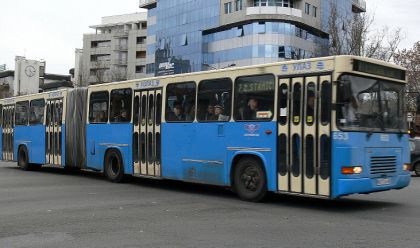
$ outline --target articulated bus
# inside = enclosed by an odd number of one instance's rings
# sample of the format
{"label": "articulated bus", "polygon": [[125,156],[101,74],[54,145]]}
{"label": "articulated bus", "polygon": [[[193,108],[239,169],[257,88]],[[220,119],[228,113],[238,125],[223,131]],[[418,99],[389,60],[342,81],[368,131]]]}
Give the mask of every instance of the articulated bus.
{"label": "articulated bus", "polygon": [[410,181],[410,165],[408,136],[403,115],[406,76],[403,68],[376,60],[350,56],[338,56],[225,69],[104,84],[69,90],[50,92],[1,100],[2,120],[2,160],[17,161],[21,169],[30,170],[44,165],[100,171],[111,181],[120,182],[127,176],[177,180],[230,187],[242,200],[259,201],[269,192],[333,199],[352,194],[363,194],[407,187]]}

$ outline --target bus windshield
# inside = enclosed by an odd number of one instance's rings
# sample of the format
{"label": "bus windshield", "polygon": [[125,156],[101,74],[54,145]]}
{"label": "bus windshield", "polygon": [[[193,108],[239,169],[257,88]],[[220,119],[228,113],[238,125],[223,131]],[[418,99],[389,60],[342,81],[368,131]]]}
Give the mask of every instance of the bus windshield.
{"label": "bus windshield", "polygon": [[378,132],[401,132],[406,129],[403,117],[403,99],[404,85],[400,83],[351,75],[342,75],[339,80],[337,95],[337,126],[344,130]]}

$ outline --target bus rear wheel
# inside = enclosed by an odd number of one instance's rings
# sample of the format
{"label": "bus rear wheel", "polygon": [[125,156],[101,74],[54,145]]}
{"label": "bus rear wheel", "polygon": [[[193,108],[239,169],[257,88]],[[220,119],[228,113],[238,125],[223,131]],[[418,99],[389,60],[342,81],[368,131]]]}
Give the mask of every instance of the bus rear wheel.
{"label": "bus rear wheel", "polygon": [[415,172],[416,176],[420,176],[420,162],[415,164],[414,165],[413,171]]}
{"label": "bus rear wheel", "polygon": [[237,164],[234,170],[233,181],[233,187],[235,191],[240,198],[245,201],[255,202],[259,202],[263,200],[267,194],[267,188],[266,175],[264,170],[262,167],[261,162],[256,159],[252,158],[241,158]]}
{"label": "bus rear wheel", "polygon": [[34,165],[29,163],[29,158],[27,148],[24,146],[20,146],[18,152],[18,165],[21,169],[27,171],[36,169]]}
{"label": "bus rear wheel", "polygon": [[119,151],[113,149],[113,150],[108,151],[105,157],[105,166],[104,171],[106,176],[109,181],[116,183],[120,183],[124,181],[124,167],[122,159],[120,154]]}

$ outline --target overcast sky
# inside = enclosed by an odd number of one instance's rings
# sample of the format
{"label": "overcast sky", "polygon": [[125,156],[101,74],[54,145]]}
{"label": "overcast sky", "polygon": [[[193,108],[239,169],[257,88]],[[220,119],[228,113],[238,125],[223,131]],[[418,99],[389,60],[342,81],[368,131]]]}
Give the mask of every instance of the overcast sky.
{"label": "overcast sky", "polygon": [[[14,59],[15,55],[25,56],[29,59],[44,59],[47,63],[47,73],[53,73],[68,74],[69,69],[74,67],[74,48],[82,48],[82,34],[91,31],[88,26],[100,23],[102,16],[139,12],[138,0],[96,0],[92,1],[82,0],[65,1],[61,0],[1,0],[0,29],[0,64],[7,64],[9,69],[14,69]],[[414,42],[420,40],[420,18],[417,12],[420,8],[420,1],[414,0],[397,1],[393,0],[367,0],[368,10],[375,13],[375,27],[379,28],[387,24],[390,28],[402,27],[407,37],[401,46],[405,48],[411,47]]]}

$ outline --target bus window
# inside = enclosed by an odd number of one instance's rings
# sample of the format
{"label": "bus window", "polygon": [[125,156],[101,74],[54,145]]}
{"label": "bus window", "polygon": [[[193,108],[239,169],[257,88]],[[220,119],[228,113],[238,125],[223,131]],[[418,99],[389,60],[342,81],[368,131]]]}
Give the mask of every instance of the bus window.
{"label": "bus window", "polygon": [[315,85],[313,82],[309,82],[307,86],[306,99],[306,121],[307,125],[312,126],[314,122],[315,106],[315,94],[316,88],[315,90]]}
{"label": "bus window", "polygon": [[90,98],[89,120],[90,123],[107,123],[108,117],[108,109],[109,93],[106,91],[102,91],[100,92],[95,92],[91,93]]}
{"label": "bus window", "polygon": [[280,87],[280,91],[279,96],[280,96],[279,101],[279,122],[281,125],[285,125],[287,123],[288,109],[288,88],[287,84],[282,83]]}
{"label": "bus window", "polygon": [[140,100],[139,96],[136,96],[134,99],[134,107],[133,111],[134,115],[133,120],[134,125],[138,125],[139,121],[139,108]]}
{"label": "bus window", "polygon": [[279,152],[278,157],[278,164],[279,168],[278,170],[281,176],[283,176],[287,175],[287,169],[288,171],[287,164],[287,137],[284,133],[279,136],[278,145]]}
{"label": "bus window", "polygon": [[127,88],[128,89],[116,89],[111,91],[110,110],[110,122],[113,123],[126,123],[131,121],[131,112],[132,94],[132,90]]}
{"label": "bus window", "polygon": [[188,82],[186,83],[177,83],[169,84],[166,89],[166,94],[167,98],[166,103],[166,122],[191,122],[194,120],[194,116],[196,96],[196,86],[195,82]]}
{"label": "bus window", "polygon": [[25,102],[20,102],[16,103],[15,121],[16,125],[24,126],[28,125],[28,118],[29,102],[27,101],[23,101]]}
{"label": "bus window", "polygon": [[159,92],[156,96],[156,124],[158,127],[161,123],[161,116],[162,112],[161,114],[162,109],[161,104],[162,106],[162,97],[160,93]]}
{"label": "bus window", "polygon": [[198,120],[203,122],[210,121],[221,122],[225,121],[229,121],[231,114],[231,106],[232,84],[232,80],[225,78],[227,79],[222,79],[208,80],[200,82],[198,92],[198,111],[197,116]]}
{"label": "bus window", "polygon": [[292,137],[292,172],[293,176],[298,177],[300,174],[300,162],[301,152],[300,137],[298,134],[294,134]]}
{"label": "bus window", "polygon": [[320,111],[321,117],[321,121],[322,125],[326,125],[329,124],[331,117],[331,107],[330,109],[331,103],[331,84],[327,81],[323,81],[321,87],[321,113]]}
{"label": "bus window", "polygon": [[0,103],[0,126],[3,126],[3,107]]}
{"label": "bus window", "polygon": [[269,121],[273,118],[274,106],[274,99],[275,79],[273,75],[259,75],[255,76],[249,76],[236,78],[235,87],[234,115],[236,121]]}
{"label": "bus window", "polygon": [[306,138],[306,171],[306,177],[309,179],[313,178],[314,174],[314,137],[311,135],[307,135]]}
{"label": "bus window", "polygon": [[296,83],[295,85],[294,83],[293,94],[293,123],[297,125],[300,123],[301,115],[301,85],[300,83]]}
{"label": "bus window", "polygon": [[30,125],[32,125],[43,124],[44,118],[45,99],[38,99],[36,100],[32,100],[30,103],[29,117],[29,121]]}
{"label": "bus window", "polygon": [[145,95],[143,95],[141,101],[141,125],[144,126],[146,125],[146,112],[147,100],[147,96]]}

